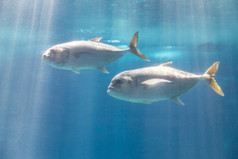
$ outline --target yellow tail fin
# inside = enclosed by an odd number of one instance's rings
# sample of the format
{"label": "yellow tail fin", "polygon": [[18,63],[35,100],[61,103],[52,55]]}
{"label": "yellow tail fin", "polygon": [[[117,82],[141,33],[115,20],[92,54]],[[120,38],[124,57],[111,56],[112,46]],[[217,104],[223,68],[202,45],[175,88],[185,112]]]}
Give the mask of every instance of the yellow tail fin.
{"label": "yellow tail fin", "polygon": [[151,61],[137,49],[138,36],[138,32],[136,32],[133,36],[129,45],[129,50],[130,52],[144,60],[149,61]]}
{"label": "yellow tail fin", "polygon": [[214,77],[216,72],[217,72],[220,62],[218,62],[214,63],[205,73],[204,76],[207,76],[205,77],[209,76],[210,77],[206,78],[206,80],[212,89],[218,94],[222,96],[224,96],[224,94],[222,90],[215,80]]}

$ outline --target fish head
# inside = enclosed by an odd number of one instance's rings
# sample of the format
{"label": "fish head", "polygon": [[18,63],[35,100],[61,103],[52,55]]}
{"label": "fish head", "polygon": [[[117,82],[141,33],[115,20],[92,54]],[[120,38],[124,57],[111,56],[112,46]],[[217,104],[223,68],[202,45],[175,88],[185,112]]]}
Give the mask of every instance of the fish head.
{"label": "fish head", "polygon": [[129,100],[132,95],[134,88],[134,81],[131,75],[125,72],[124,72],[115,76],[112,80],[109,86],[108,87],[107,93],[111,96],[118,99],[125,100]]}
{"label": "fish head", "polygon": [[47,63],[53,66],[58,67],[63,66],[69,59],[70,53],[69,49],[57,46],[55,46],[49,49],[42,55],[42,59]]}

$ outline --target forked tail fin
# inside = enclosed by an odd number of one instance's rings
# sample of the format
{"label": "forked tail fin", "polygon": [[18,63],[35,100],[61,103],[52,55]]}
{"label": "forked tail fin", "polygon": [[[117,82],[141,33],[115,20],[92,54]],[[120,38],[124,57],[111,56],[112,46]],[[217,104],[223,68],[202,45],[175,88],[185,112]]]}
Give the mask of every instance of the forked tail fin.
{"label": "forked tail fin", "polygon": [[142,54],[137,48],[138,36],[138,32],[136,32],[133,36],[129,45],[129,50],[130,52],[144,60],[149,61],[150,61],[147,57]]}
{"label": "forked tail fin", "polygon": [[204,76],[206,80],[212,89],[218,94],[222,96],[224,96],[224,94],[222,90],[215,80],[214,77],[216,72],[217,72],[220,62],[218,62],[214,63],[205,73]]}

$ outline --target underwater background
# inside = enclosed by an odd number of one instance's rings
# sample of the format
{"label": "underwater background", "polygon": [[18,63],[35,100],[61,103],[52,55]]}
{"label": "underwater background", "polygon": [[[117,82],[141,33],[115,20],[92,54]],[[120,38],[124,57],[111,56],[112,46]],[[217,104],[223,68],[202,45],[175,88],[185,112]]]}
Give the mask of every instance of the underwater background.
{"label": "underwater background", "polygon": [[[232,0],[99,0],[0,0],[0,159],[143,159],[238,159],[238,97],[237,93],[238,75],[238,0]],[[215,61],[221,61],[220,66],[215,78],[226,96],[222,97],[214,92],[205,81],[201,81],[190,91],[180,97],[186,106],[181,106],[169,100],[147,104],[139,104],[118,100],[110,96],[106,92],[111,79],[117,74],[126,70],[157,65],[169,61],[173,61],[172,67],[196,74],[203,74]],[[139,31],[138,49],[152,61],[146,62],[129,53],[117,61],[107,66],[109,74],[104,74],[96,70],[85,70],[78,74],[68,71],[56,69],[46,64],[41,58],[42,54],[50,47],[57,44],[75,40],[87,40],[97,37],[103,37],[101,42],[122,48],[127,48],[131,38],[136,31]]]}

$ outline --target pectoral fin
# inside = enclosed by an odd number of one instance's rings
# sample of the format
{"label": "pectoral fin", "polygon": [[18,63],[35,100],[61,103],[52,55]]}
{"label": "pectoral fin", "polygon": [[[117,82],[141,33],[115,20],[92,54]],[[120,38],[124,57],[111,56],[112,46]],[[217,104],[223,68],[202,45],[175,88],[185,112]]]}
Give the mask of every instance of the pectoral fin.
{"label": "pectoral fin", "polygon": [[72,71],[77,74],[80,74],[80,71],[77,69],[73,69]]}
{"label": "pectoral fin", "polygon": [[97,37],[92,39],[89,41],[97,42],[101,42],[99,41],[103,38],[101,37]]}
{"label": "pectoral fin", "polygon": [[157,79],[152,79],[144,81],[141,83],[142,85],[153,86],[160,84],[168,83],[172,82],[170,81],[165,79],[161,79],[155,78]]}
{"label": "pectoral fin", "polygon": [[179,97],[174,97],[170,99],[172,100],[178,104],[185,106],[184,105],[184,104]]}
{"label": "pectoral fin", "polygon": [[98,69],[98,70],[104,73],[108,74],[110,72],[108,71],[107,71],[105,67],[100,67],[96,69]]}

